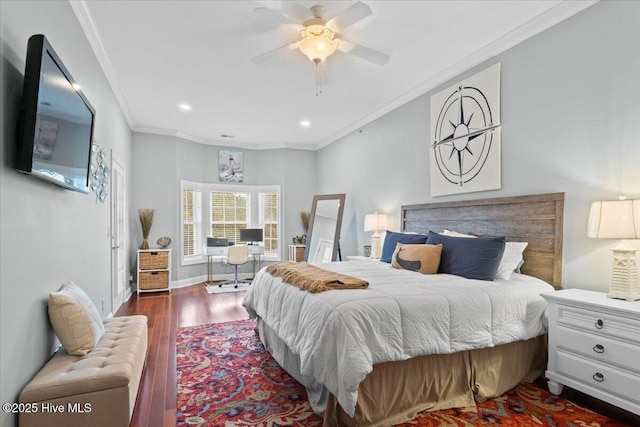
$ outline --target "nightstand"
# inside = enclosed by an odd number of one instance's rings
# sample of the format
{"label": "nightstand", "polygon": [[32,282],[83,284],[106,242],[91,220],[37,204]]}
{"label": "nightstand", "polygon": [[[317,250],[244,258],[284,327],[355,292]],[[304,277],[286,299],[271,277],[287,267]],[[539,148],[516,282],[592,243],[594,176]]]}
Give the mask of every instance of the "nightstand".
{"label": "nightstand", "polygon": [[568,289],[542,295],[549,303],[549,359],[546,374],[550,391],[555,394],[560,394],[565,385],[629,411],[640,416],[640,303],[608,298],[605,293],[576,289]]}

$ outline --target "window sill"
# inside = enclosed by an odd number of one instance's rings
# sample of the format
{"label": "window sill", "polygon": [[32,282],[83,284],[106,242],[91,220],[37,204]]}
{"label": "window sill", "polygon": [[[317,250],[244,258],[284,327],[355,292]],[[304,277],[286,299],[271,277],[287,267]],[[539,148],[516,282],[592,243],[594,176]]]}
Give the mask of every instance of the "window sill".
{"label": "window sill", "polygon": [[184,259],[184,257],[181,261],[181,266],[185,266],[196,265],[200,264],[207,263],[207,258],[205,257],[192,257],[194,258]]}

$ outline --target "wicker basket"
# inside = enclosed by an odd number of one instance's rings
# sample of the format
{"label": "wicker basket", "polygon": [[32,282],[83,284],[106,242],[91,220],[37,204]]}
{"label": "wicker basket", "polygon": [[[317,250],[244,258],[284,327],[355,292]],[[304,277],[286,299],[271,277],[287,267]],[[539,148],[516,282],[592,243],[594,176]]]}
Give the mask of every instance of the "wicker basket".
{"label": "wicker basket", "polygon": [[160,289],[164,289],[169,287],[169,279],[167,271],[160,271],[156,272],[139,272],[139,281],[140,279],[139,288],[142,290]]}
{"label": "wicker basket", "polygon": [[139,266],[140,270],[146,270],[165,269],[169,267],[168,263],[169,255],[168,251],[154,251],[150,252],[140,252]]}

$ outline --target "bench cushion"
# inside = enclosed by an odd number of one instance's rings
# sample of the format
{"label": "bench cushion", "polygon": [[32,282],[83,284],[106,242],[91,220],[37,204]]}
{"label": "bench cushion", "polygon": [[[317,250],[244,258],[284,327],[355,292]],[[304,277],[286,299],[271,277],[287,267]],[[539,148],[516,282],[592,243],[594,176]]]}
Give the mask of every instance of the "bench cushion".
{"label": "bench cushion", "polygon": [[146,356],[147,342],[147,318],[143,316],[114,317],[105,323],[105,333],[94,349],[84,356],[69,355],[62,349],[51,359],[23,390],[20,396],[20,402],[38,402],[113,388],[125,387],[134,379],[136,393],[143,364]]}

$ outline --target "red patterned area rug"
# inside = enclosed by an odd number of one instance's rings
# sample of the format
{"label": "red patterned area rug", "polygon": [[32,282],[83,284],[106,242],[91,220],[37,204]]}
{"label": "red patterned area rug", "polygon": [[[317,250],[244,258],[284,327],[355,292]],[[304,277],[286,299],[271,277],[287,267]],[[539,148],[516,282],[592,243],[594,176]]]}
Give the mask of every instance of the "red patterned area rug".
{"label": "red patterned area rug", "polygon": [[[184,328],[179,328],[177,335],[177,377],[178,387],[177,410],[177,426],[199,425],[204,427],[231,426],[273,427],[284,426],[322,426],[322,420],[310,408],[304,388],[284,371],[264,348],[254,330],[254,321],[245,320]],[[454,409],[423,413],[414,420],[401,425],[414,427],[441,426],[473,426],[477,425],[574,427],[578,426],[593,427],[604,426],[608,419],[530,384],[523,383],[501,396],[479,404],[476,412]]]}

